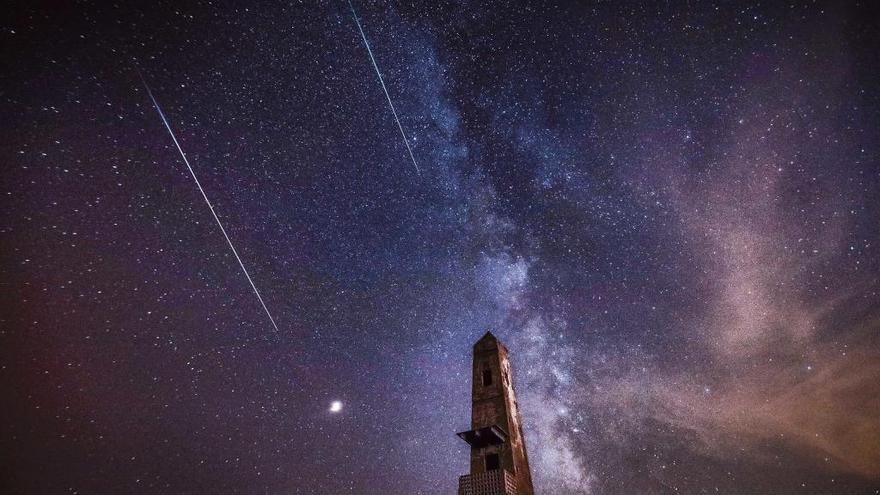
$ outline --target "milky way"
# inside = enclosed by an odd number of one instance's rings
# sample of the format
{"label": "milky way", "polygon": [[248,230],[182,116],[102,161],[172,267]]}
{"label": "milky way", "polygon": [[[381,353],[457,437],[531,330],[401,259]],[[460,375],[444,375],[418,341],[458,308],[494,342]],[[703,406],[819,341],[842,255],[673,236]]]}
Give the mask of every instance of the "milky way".
{"label": "milky way", "polygon": [[[415,174],[346,1],[284,5],[21,6],[3,19],[2,180],[0,347],[0,450],[0,491],[12,493],[181,493],[422,494],[455,493],[458,476],[468,471],[466,446],[453,433],[469,428],[470,345],[489,329],[510,347],[537,494],[859,494],[880,490],[880,258],[880,153],[876,14],[859,2],[749,7],[703,3],[548,5],[358,2],[357,9],[422,175]],[[279,325],[275,333],[131,68],[133,59],[143,68],[194,168]]]}

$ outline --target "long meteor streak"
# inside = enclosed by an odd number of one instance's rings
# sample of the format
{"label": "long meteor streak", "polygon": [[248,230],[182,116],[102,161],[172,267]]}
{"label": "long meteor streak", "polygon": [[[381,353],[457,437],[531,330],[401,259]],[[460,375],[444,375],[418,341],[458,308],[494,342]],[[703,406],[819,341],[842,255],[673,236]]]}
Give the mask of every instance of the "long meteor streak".
{"label": "long meteor streak", "polygon": [[162,121],[169,133],[173,141],[192,177],[229,246],[261,305],[265,311],[275,331],[279,331],[278,327],[272,315],[266,305],[244,264],[206,194],[177,139],[163,111],[148,85],[143,75],[139,73],[140,77],[147,92]]}
{"label": "long meteor streak", "polygon": [[390,108],[402,136],[410,157],[418,175],[420,176],[420,170],[417,164],[407,137],[393,104],[379,68],[356,12],[351,0],[347,0],[363,41],[368,53],[383,90],[385,94]]}

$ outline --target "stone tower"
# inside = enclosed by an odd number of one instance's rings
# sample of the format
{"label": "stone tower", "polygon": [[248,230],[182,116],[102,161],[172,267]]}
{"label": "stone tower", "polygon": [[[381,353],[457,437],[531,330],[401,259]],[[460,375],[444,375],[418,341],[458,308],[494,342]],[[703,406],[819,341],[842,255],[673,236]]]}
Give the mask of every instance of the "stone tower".
{"label": "stone tower", "polygon": [[490,331],[474,344],[473,353],[472,396],[472,413],[471,430],[457,434],[471,446],[469,475],[460,476],[458,495],[534,495],[528,459],[521,424],[521,419],[513,385],[512,376],[507,349]]}

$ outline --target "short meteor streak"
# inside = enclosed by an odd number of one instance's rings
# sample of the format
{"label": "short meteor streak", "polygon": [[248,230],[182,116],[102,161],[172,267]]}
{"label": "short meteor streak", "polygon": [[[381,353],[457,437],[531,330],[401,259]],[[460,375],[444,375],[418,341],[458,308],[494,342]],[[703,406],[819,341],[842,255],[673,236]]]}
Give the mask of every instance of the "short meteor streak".
{"label": "short meteor streak", "polygon": [[152,102],[181,156],[214,218],[242,270],[269,319],[276,332],[280,331],[273,317],[268,309],[231,240],[208,198],[178,141],[164,113],[149,87],[143,75],[139,73],[145,88]]}
{"label": "short meteor streak", "polygon": [[347,0],[363,41],[372,62],[372,64],[376,72],[382,88],[386,96],[390,108],[402,136],[410,157],[418,175],[420,176],[420,170],[417,164],[406,134],[399,119],[380,71],[370,46],[351,0]]}

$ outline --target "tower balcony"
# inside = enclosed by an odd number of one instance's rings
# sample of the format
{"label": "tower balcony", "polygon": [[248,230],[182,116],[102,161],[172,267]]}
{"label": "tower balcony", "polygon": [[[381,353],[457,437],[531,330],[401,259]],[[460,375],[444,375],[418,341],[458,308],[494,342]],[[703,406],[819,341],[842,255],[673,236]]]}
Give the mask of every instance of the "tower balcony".
{"label": "tower balcony", "polygon": [[491,445],[499,445],[503,443],[507,440],[507,433],[500,427],[495,425],[484,427],[473,430],[457,433],[458,436],[474,448],[482,448]]}
{"label": "tower balcony", "polygon": [[459,484],[458,495],[517,495],[516,478],[508,471],[499,469],[476,474],[464,475],[459,477]]}

